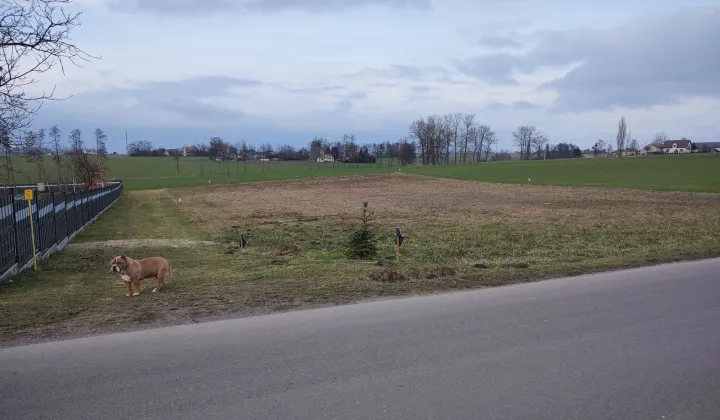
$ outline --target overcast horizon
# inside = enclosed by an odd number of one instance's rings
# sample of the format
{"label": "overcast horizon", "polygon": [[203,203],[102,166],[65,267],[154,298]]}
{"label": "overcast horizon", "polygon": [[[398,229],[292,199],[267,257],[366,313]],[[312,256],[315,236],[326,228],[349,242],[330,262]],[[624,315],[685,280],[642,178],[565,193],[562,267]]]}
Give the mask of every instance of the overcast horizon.
{"label": "overcast horizon", "polygon": [[720,112],[720,8],[714,0],[692,0],[681,5],[671,0],[592,3],[588,1],[471,0],[266,0],[75,0],[73,9],[83,10],[82,25],[72,33],[73,41],[87,53],[103,57],[79,68],[67,67],[65,77],[57,69],[43,75],[33,90],[56,88],[56,96],[74,95],[70,99],[45,103],[33,128],[47,128],[57,123],[66,138],[72,128],[82,129],[89,144],[96,126],[107,132],[110,152],[124,152],[126,129],[130,141],[149,140],[157,147],[177,147],[199,143],[218,135],[230,143],[307,145],[314,135],[338,141],[344,133],[354,133],[360,143],[393,141],[408,134],[408,126],[415,118],[451,112],[471,112],[498,134],[498,149],[514,150],[510,134],[520,125],[535,125],[552,143],[573,142],[585,150],[599,139],[613,142],[619,118],[625,116],[629,130],[641,145],[650,141],[654,133],[665,132],[672,139],[684,137],[697,141],[720,141],[717,131]]}

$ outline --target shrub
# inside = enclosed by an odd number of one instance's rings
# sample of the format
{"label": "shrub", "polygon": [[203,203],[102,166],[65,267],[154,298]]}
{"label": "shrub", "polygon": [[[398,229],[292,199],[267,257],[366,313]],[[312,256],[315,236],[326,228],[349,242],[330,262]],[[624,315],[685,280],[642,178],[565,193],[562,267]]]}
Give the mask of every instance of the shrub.
{"label": "shrub", "polygon": [[368,202],[363,202],[362,215],[360,219],[360,224],[356,230],[351,233],[347,251],[347,257],[355,259],[369,259],[377,256],[377,240],[371,225],[372,215],[375,213],[368,210]]}

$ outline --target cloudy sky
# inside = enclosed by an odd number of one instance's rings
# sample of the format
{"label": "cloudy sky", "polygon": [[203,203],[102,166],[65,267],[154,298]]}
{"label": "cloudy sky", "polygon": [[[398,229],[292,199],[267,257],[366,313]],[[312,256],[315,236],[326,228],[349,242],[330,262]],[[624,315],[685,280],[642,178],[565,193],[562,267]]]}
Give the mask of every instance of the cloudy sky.
{"label": "cloudy sky", "polygon": [[47,74],[35,89],[55,87],[57,95],[74,95],[66,101],[45,104],[36,126],[58,124],[65,133],[78,127],[88,134],[98,126],[110,135],[110,150],[124,151],[126,129],[131,141],[144,139],[165,147],[194,144],[218,135],[233,143],[243,138],[255,145],[262,143],[304,145],[316,134],[336,141],[346,132],[356,134],[360,142],[394,140],[407,134],[408,124],[417,117],[448,112],[471,112],[497,132],[500,147],[511,149],[511,132],[519,125],[534,124],[554,142],[569,141],[587,147],[599,139],[613,139],[619,117],[625,116],[632,134],[642,144],[658,132],[699,141],[720,141],[720,8],[715,0],[605,0],[320,0],[74,0],[74,6],[83,10],[82,25],[72,36],[80,48],[102,59],[62,73]]}

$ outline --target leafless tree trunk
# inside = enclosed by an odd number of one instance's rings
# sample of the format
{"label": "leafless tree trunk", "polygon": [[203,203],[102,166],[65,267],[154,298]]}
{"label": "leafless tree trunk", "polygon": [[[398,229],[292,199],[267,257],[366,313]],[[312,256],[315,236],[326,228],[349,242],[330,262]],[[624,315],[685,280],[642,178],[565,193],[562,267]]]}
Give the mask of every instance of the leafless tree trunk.
{"label": "leafless tree trunk", "polygon": [[467,152],[469,139],[471,130],[475,123],[475,114],[469,113],[464,115],[463,120],[463,127],[464,131],[462,141],[463,139],[463,155],[462,159],[463,163],[467,163]]}
{"label": "leafless tree trunk", "polygon": [[477,132],[475,149],[476,161],[480,161],[482,153],[485,149],[485,144],[493,139],[494,139],[495,134],[489,126],[483,125],[477,126]]}
{"label": "leafless tree trunk", "polygon": [[56,164],[57,170],[57,183],[61,185],[61,156],[60,152],[62,147],[61,146],[61,131],[57,125],[53,125],[49,131],[50,136],[52,140],[52,145],[54,153],[53,158]]}
{"label": "leafless tree trunk", "polygon": [[536,128],[533,126],[529,126],[520,126],[513,134],[513,140],[515,144],[519,147],[520,153],[520,159],[525,160],[529,159],[531,144],[532,146],[533,137],[535,136]]}
{"label": "leafless tree trunk", "polygon": [[485,156],[484,160],[487,161],[489,157],[489,155],[492,149],[492,145],[496,143],[496,139],[494,135],[487,138],[484,146],[484,150]]}
{"label": "leafless tree trunk", "polygon": [[463,113],[455,113],[452,117],[453,141],[453,147],[454,163],[457,164],[458,147],[458,143],[460,132],[460,128],[463,122]]}
{"label": "leafless tree trunk", "polygon": [[624,116],[622,116],[618,124],[618,131],[616,136],[617,156],[622,158],[622,153],[625,146],[626,141],[628,134],[626,122]]}
{"label": "leafless tree trunk", "polygon": [[545,148],[548,142],[548,140],[546,136],[538,131],[535,131],[531,141],[533,148],[533,152],[539,155]]}
{"label": "leafless tree trunk", "polygon": [[80,129],[73,129],[69,135],[70,147],[70,151],[73,155],[84,151],[84,143],[82,139],[82,133]]}

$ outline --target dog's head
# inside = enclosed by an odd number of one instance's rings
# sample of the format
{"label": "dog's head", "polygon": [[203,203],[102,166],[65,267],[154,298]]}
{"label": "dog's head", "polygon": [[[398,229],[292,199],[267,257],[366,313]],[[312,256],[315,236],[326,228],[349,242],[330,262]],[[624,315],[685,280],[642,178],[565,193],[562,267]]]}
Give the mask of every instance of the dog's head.
{"label": "dog's head", "polygon": [[121,273],[127,268],[128,264],[128,262],[127,257],[123,256],[115,256],[111,261],[111,272],[116,272]]}

